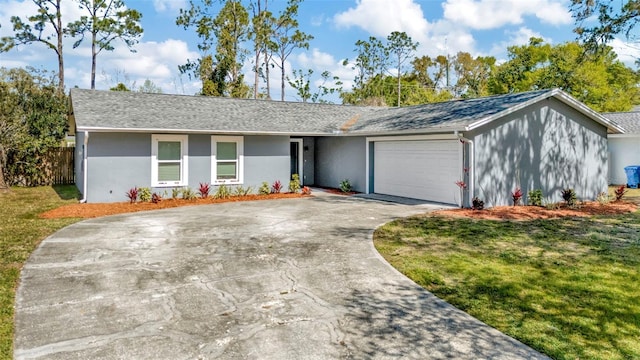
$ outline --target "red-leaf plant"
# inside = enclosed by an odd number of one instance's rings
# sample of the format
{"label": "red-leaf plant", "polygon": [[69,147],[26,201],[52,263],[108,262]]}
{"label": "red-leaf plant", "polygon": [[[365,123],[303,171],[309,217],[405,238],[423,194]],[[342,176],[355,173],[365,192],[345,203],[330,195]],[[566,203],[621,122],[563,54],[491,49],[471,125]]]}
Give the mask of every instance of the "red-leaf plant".
{"label": "red-leaf plant", "polygon": [[130,201],[130,203],[134,203],[137,201],[138,195],[138,188],[136,187],[132,188],[126,193],[126,195]]}
{"label": "red-leaf plant", "polygon": [[209,184],[207,183],[199,183],[199,188],[198,192],[200,196],[202,199],[206,199],[209,195],[211,189]]}
{"label": "red-leaf plant", "polygon": [[272,187],[271,192],[275,194],[279,194],[280,193],[282,189],[282,185],[280,181],[278,180],[277,180],[273,183]]}
{"label": "red-leaf plant", "polygon": [[311,190],[308,186],[304,186],[302,189],[302,194],[305,195],[311,195]]}
{"label": "red-leaf plant", "polygon": [[627,192],[626,187],[625,185],[620,185],[620,186],[616,188],[614,192],[615,194],[615,201],[621,201],[623,197],[626,193]]}
{"label": "red-leaf plant", "polygon": [[518,206],[520,203],[523,193],[521,189],[520,188],[516,188],[514,192],[512,192],[513,207],[514,206]]}

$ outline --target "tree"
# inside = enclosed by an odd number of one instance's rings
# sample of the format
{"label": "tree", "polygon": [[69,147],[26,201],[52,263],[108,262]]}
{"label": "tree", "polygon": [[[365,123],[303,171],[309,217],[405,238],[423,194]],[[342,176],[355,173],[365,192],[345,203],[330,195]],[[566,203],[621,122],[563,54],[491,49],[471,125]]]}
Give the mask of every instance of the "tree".
{"label": "tree", "polygon": [[[19,45],[37,43],[43,44],[55,52],[58,60],[58,90],[62,93],[65,87],[64,76],[63,38],[68,31],[67,27],[62,25],[61,0],[32,0],[34,4],[38,7],[38,13],[27,18],[28,22],[26,24],[19,16],[12,16],[10,21],[13,25],[14,36],[0,38],[0,52],[6,52]],[[52,25],[55,34],[46,34],[47,25]]]}
{"label": "tree", "polygon": [[217,39],[215,58],[217,62],[216,67],[217,71],[220,72],[219,76],[226,79],[226,90],[223,94],[233,97],[246,97],[249,89],[244,83],[244,75],[239,70],[246,55],[245,51],[241,48],[241,44],[248,39],[249,23],[248,13],[239,0],[227,0],[213,22],[214,27],[213,32]]}
{"label": "tree", "polygon": [[[610,0],[572,0],[571,11],[576,22],[576,27],[574,30],[578,35],[579,39],[582,40],[587,50],[602,50],[604,45],[613,39],[617,35],[622,34],[628,39],[635,39],[633,31],[640,18],[640,0],[627,0],[626,2]],[[583,27],[584,23],[596,15],[598,18],[598,24],[590,27]]]}
{"label": "tree", "polygon": [[[10,69],[0,68],[0,187],[12,184],[18,179],[23,179],[25,185],[41,185],[37,175],[42,164],[43,156],[50,148],[59,146],[67,131],[67,108],[68,100],[64,93],[59,92],[57,82],[44,71],[38,71],[32,68],[25,69]],[[34,179],[32,183],[24,179]]]}
{"label": "tree", "polygon": [[456,83],[454,87],[454,93],[455,97],[469,98],[473,98],[485,96],[489,95],[488,84],[489,78],[495,66],[496,59],[490,56],[484,57],[480,56],[473,58],[468,52],[459,52],[456,56],[454,62],[454,68],[456,75]]}
{"label": "tree", "polygon": [[397,67],[397,106],[399,107],[401,103],[401,78],[405,63],[414,53],[419,43],[412,41],[411,37],[404,32],[393,31],[387,38],[387,50],[395,59],[395,64]]}
{"label": "tree", "polygon": [[[269,63],[271,62],[272,50],[275,46],[272,40],[273,31],[273,27],[276,21],[272,13],[267,10],[268,4],[268,0],[257,0],[251,2],[250,7],[253,13],[251,21],[251,30],[248,37],[253,41],[254,47],[254,67],[253,65],[254,76],[253,97],[258,99],[259,89],[259,79],[264,77],[266,84],[266,97],[270,99]],[[265,59],[261,61],[261,56]],[[261,70],[264,65],[264,71]]]}
{"label": "tree", "polygon": [[[322,103],[328,103],[329,101],[324,100],[323,97],[340,91],[342,83],[336,75],[332,77],[329,71],[324,71],[320,76],[322,82],[318,85],[316,93],[311,91],[311,78],[314,72],[312,69],[308,69],[306,73],[302,70],[293,70],[294,79],[287,77],[287,80],[290,86],[296,90],[299,98],[302,102],[306,102],[310,100],[315,103],[317,102]],[[326,85],[329,81],[333,82],[333,86]]]}
{"label": "tree", "polygon": [[[190,0],[190,8],[186,10],[182,9],[175,23],[185,29],[194,28],[200,40],[198,48],[203,55],[195,61],[188,60],[187,64],[181,65],[179,69],[181,73],[188,73],[189,77],[200,78],[203,85],[201,94],[212,96],[223,96],[246,97],[249,91],[239,70],[242,57],[246,55],[240,44],[248,38],[248,13],[239,0],[226,0],[218,13],[213,12],[214,0],[201,0],[198,5],[192,0]],[[210,52],[215,43],[215,55]]]}
{"label": "tree", "polygon": [[369,40],[359,40],[355,43],[357,55],[352,64],[347,58],[343,62],[343,66],[351,66],[356,72],[352,91],[348,92],[344,92],[340,95],[344,103],[351,104],[361,104],[371,98],[378,98],[372,103],[381,103],[384,92],[381,88],[381,82],[389,66],[389,55],[387,47],[377,37],[369,37]]}
{"label": "tree", "polygon": [[488,86],[490,93],[497,94],[554,88],[560,88],[597,111],[628,111],[639,99],[640,92],[636,85],[640,79],[638,73],[621,63],[611,48],[606,46],[597,53],[585,54],[586,47],[575,42],[569,42],[552,46],[539,39],[533,37],[528,45],[509,47],[509,61],[496,67],[495,72],[490,76]]}
{"label": "tree", "polygon": [[109,90],[111,91],[115,91],[130,92],[131,90],[123,83],[119,83],[115,86],[110,88]]}
{"label": "tree", "polygon": [[272,39],[276,56],[278,61],[276,64],[281,70],[281,101],[284,101],[285,93],[285,76],[286,72],[285,65],[286,60],[295,48],[300,48],[309,49],[309,42],[314,37],[301,31],[298,28],[299,24],[296,18],[298,11],[298,7],[302,0],[289,0],[285,9],[277,19],[274,29]]}
{"label": "tree", "polygon": [[118,39],[124,41],[130,51],[135,52],[133,48],[142,34],[143,30],[139,23],[142,16],[137,10],[127,8],[123,0],[78,0],[80,9],[84,10],[88,15],[83,16],[78,20],[69,24],[69,32],[73,37],[80,36],[80,39],[75,42],[73,46],[75,48],[79,46],[84,39],[86,34],[90,34],[91,40],[91,52],[92,56],[91,77],[91,89],[95,89],[96,61],[98,54],[103,50],[110,51],[114,50],[114,41]]}
{"label": "tree", "polygon": [[149,79],[146,79],[143,84],[138,88],[138,92],[145,93],[163,93],[162,89]]}

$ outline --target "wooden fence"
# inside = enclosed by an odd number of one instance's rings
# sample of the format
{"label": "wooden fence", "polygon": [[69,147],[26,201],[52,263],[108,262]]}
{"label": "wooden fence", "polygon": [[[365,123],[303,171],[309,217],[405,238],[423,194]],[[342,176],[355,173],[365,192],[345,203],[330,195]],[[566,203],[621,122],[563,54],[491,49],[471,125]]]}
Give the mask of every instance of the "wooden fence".
{"label": "wooden fence", "polygon": [[74,161],[75,147],[61,147],[59,148],[51,149],[47,156],[47,161],[50,165],[50,177],[53,185],[66,184],[75,184]]}
{"label": "wooden fence", "polygon": [[40,155],[31,155],[29,159],[22,160],[13,158],[9,160],[10,166],[12,159],[14,163],[10,168],[8,176],[6,177],[10,185],[23,186],[35,186],[50,185],[75,184],[74,167],[74,159],[75,147],[60,147],[50,149],[47,153]]}

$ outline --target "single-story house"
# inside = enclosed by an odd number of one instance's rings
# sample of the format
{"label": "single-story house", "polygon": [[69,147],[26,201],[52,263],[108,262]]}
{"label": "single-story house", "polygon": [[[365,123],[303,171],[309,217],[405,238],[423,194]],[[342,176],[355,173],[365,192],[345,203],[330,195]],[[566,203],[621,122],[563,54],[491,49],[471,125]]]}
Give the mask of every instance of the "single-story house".
{"label": "single-story house", "polygon": [[605,113],[603,116],[617,123],[625,129],[624,134],[609,134],[609,183],[619,185],[627,183],[626,174],[624,168],[631,165],[640,165],[640,112],[634,111],[630,112]]}
{"label": "single-story house", "polygon": [[541,189],[548,201],[559,201],[562,188],[573,188],[581,199],[593,199],[608,187],[607,136],[624,132],[623,128],[589,108],[561,90],[546,90],[396,108],[366,107],[243,99],[71,89],[71,121],[76,137],[76,180],[85,202],[126,202],[125,192],[132,187],[149,187],[160,193],[179,186],[197,189],[199,183],[258,188],[262,182],[281,181],[286,187],[292,174],[298,173],[303,185],[337,188],[341,180],[348,179],[357,192],[384,194],[468,206],[476,195],[489,206],[509,204],[513,189],[521,188],[525,195],[531,189]]}

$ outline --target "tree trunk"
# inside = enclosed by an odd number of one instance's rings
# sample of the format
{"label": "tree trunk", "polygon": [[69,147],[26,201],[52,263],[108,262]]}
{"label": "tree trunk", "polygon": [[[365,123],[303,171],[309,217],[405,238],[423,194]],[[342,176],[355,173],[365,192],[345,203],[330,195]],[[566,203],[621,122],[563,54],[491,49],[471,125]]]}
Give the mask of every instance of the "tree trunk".
{"label": "tree trunk", "polygon": [[92,58],[91,79],[91,89],[94,90],[95,88],[96,62],[97,55],[96,50],[96,37],[97,35],[95,30],[93,30],[92,33]]}
{"label": "tree trunk", "polygon": [[256,49],[255,54],[254,77],[254,99],[258,98],[259,78],[259,65],[260,51]]}
{"label": "tree trunk", "polygon": [[281,101],[284,101],[285,97],[285,64],[284,55],[281,59]]}
{"label": "tree trunk", "polygon": [[4,170],[6,162],[6,155],[4,149],[2,145],[0,145],[0,190],[8,190],[9,188],[4,177]]}
{"label": "tree trunk", "polygon": [[270,68],[268,52],[265,48],[264,56],[265,62],[265,71],[266,91],[266,95],[267,99],[271,100],[270,91]]}
{"label": "tree trunk", "polygon": [[398,70],[397,87],[398,94],[397,99],[397,107],[400,107],[401,97],[401,75],[400,70]]}
{"label": "tree trunk", "polygon": [[58,75],[59,81],[59,90],[61,94],[65,92],[64,75],[64,71],[63,48],[63,32],[61,15],[60,4],[60,0],[58,0],[56,5],[57,35],[57,53],[59,65]]}

